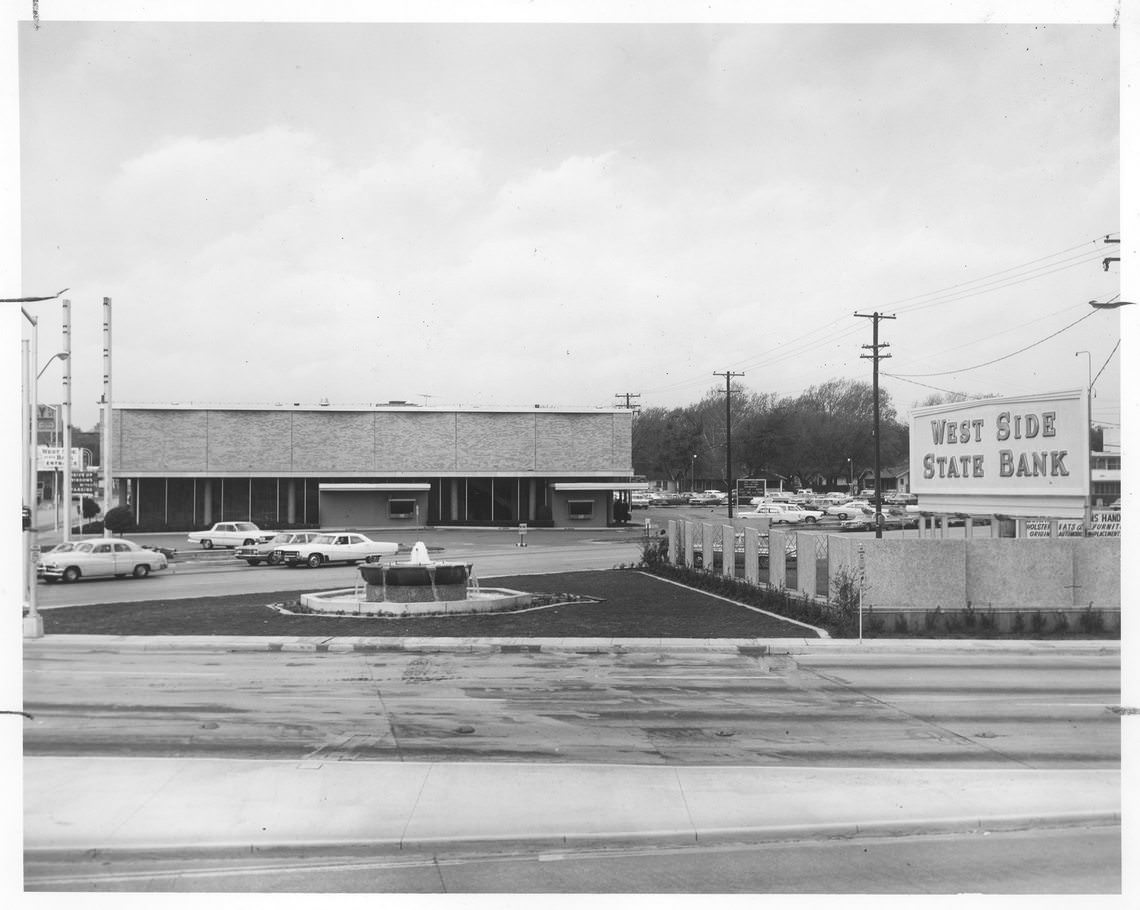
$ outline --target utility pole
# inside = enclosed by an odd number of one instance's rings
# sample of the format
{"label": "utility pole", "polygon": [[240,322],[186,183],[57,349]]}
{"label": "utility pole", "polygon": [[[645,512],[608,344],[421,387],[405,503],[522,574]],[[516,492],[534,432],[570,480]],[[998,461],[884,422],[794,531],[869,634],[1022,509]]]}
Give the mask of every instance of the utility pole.
{"label": "utility pole", "polygon": [[[1103,259],[1103,270],[1107,272],[1111,263],[1120,261],[1120,256],[1115,257],[1107,257]],[[1120,239],[1118,238],[1114,239],[1106,235],[1103,241],[1105,243],[1113,243],[1120,244]]]}
{"label": "utility pole", "polygon": [[873,397],[875,494],[874,498],[876,518],[875,523],[876,540],[882,538],[882,510],[880,434],[879,379],[879,361],[892,355],[881,353],[879,349],[889,347],[889,343],[879,343],[879,322],[883,319],[895,319],[895,316],[888,316],[875,312],[871,314],[860,314],[855,312],[856,317],[873,319],[873,340],[871,345],[861,346],[872,351],[871,355],[860,355],[860,359],[873,359]]}
{"label": "utility pole", "polygon": [[[733,482],[731,452],[731,381],[733,377],[746,375],[742,373],[735,373],[730,370],[723,373],[713,372],[717,376],[724,376],[726,380],[726,473],[728,500],[728,518],[733,519]],[[723,550],[726,555],[729,551],[727,545]]]}
{"label": "utility pole", "polygon": [[631,403],[631,399],[641,397],[640,393],[624,392],[626,393],[615,393],[615,398],[625,398],[625,402],[624,407],[628,409],[634,409],[634,407]]}

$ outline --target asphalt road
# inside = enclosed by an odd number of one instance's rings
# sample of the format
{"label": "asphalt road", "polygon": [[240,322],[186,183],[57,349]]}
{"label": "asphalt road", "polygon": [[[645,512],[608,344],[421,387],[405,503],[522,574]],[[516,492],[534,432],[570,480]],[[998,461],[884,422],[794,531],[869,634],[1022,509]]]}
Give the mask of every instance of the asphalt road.
{"label": "asphalt road", "polygon": [[810,650],[794,655],[747,656],[732,649],[607,651],[477,649],[448,651],[193,653],[123,649],[111,660],[99,649],[29,649],[24,664],[25,754],[33,755],[177,756],[325,760],[609,762],[630,763],[938,767],[1117,768],[1120,761],[1119,656],[1059,648],[1045,652],[945,650],[890,655]]}
{"label": "asphalt road", "polygon": [[1121,877],[1120,827],[1075,828],[841,840],[711,846],[545,850],[540,852],[470,851],[449,854],[372,851],[369,855],[326,855],[262,856],[179,860],[137,857],[109,864],[103,856],[66,861],[33,859],[25,864],[25,888],[30,891],[302,892],[439,894],[538,893],[642,893],[961,894],[1022,895],[1119,893]]}

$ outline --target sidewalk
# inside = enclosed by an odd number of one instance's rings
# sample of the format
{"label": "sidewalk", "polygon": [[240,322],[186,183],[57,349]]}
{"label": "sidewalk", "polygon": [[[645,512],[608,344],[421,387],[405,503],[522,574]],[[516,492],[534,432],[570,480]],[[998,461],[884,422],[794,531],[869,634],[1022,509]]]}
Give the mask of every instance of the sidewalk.
{"label": "sidewalk", "polygon": [[669,844],[830,836],[890,835],[1082,824],[1120,824],[1121,772],[1080,770],[946,770],[484,763],[400,763],[138,758],[31,757],[24,760],[25,851],[42,857],[87,852],[183,851],[219,855],[240,851],[388,848],[413,849],[480,845],[595,846],[632,841]]}

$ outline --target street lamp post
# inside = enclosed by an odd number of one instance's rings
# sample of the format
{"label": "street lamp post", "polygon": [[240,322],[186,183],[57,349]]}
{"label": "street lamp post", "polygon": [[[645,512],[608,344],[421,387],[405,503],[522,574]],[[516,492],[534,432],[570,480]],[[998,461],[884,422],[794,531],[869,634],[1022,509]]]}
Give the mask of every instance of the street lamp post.
{"label": "street lamp post", "polygon": [[695,492],[695,468],[697,457],[696,453],[692,455],[691,484],[690,488],[692,492]]}

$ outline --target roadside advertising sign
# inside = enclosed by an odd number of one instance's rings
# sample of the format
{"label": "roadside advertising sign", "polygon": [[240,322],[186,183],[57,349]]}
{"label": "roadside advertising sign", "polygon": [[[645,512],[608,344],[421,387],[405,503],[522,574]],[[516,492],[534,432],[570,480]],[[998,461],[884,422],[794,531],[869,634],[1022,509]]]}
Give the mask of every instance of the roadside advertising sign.
{"label": "roadside advertising sign", "polygon": [[[37,450],[37,470],[44,471],[62,471],[64,467],[64,449],[60,446],[54,446],[38,445]],[[82,469],[82,458],[83,448],[71,448],[71,466],[74,471]]]}
{"label": "roadside advertising sign", "polygon": [[767,482],[763,479],[737,479],[736,483],[737,493],[737,503],[747,503],[753,498],[766,496],[767,492]]}
{"label": "roadside advertising sign", "polygon": [[911,490],[918,495],[923,511],[1029,517],[1081,518],[1089,485],[1090,448],[1088,403],[1085,389],[1064,392],[1006,398],[980,399],[914,410],[911,414],[910,457]]}
{"label": "roadside advertising sign", "polygon": [[71,480],[71,490],[73,494],[92,495],[95,493],[96,485],[96,473],[93,471],[77,471],[72,473]]}

